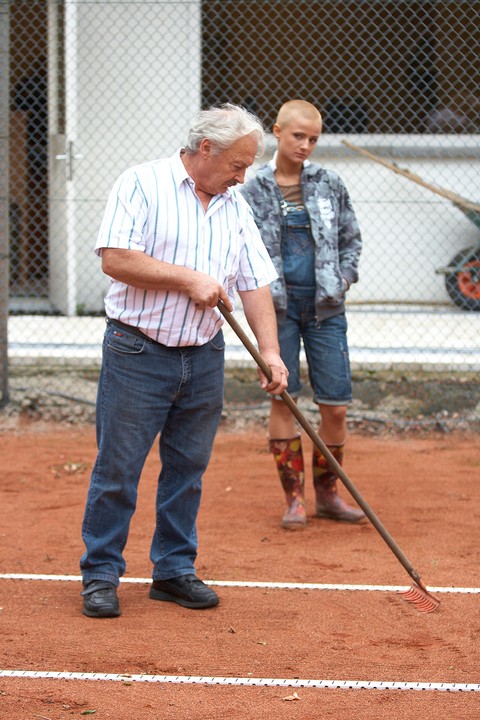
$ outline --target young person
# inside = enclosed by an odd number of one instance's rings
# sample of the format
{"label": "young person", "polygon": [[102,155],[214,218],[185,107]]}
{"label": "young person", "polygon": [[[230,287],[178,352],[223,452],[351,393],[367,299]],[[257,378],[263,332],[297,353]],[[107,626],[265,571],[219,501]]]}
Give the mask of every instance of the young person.
{"label": "young person", "polygon": [[[281,106],[272,131],[279,143],[273,161],[261,167],[254,178],[246,182],[240,190],[252,208],[256,222],[278,274],[271,287],[276,312],[281,356],[289,371],[288,392],[296,401],[301,391],[300,368],[300,348],[303,341],[308,367],[309,379],[320,414],[319,434],[340,465],[344,457],[347,406],[351,402],[352,394],[345,311],[345,296],[351,284],[358,280],[358,266],[362,243],[359,228],[346,188],[338,175],[308,160],[322,133],[322,115],[310,102],[292,99]],[[280,398],[272,398],[269,422],[270,445],[288,506],[281,523],[285,529],[300,529],[306,526],[304,467],[302,444],[294,416]],[[312,463],[317,516],[356,523],[365,517],[361,510],[348,504],[338,493],[337,478],[318,449],[314,446]]]}

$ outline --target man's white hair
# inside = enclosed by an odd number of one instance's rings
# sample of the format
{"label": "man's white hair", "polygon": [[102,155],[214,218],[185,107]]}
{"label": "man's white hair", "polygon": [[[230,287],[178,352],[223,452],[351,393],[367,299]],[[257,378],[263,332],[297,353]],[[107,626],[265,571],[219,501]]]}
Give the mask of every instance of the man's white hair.
{"label": "man's white hair", "polygon": [[261,122],[256,116],[242,107],[228,103],[199,112],[188,134],[185,147],[186,152],[192,154],[197,152],[203,139],[208,139],[214,147],[214,155],[227,149],[240,138],[253,134],[258,142],[257,158],[262,156],[265,150],[265,132]]}

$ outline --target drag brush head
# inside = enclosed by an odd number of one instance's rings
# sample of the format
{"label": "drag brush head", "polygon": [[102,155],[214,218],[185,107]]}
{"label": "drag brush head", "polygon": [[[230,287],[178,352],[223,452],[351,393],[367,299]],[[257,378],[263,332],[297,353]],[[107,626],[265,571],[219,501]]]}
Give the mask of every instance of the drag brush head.
{"label": "drag brush head", "polygon": [[407,590],[400,593],[406,601],[413,603],[419,611],[427,613],[432,612],[438,608],[440,601],[428,592],[425,586],[421,586],[415,583]]}

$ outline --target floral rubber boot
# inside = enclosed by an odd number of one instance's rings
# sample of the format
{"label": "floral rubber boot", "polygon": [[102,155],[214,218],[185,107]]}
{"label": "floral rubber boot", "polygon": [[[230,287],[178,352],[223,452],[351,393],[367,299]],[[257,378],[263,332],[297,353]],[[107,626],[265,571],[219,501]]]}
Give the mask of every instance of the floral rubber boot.
{"label": "floral rubber boot", "polygon": [[[353,523],[361,521],[366,517],[362,510],[350,506],[339,496],[337,488],[337,476],[330,468],[324,456],[319,449],[314,446],[313,451],[312,465],[313,469],[313,480],[316,498],[316,513],[317,517],[333,519]],[[327,446],[330,451],[339,464],[342,465],[344,453],[344,445],[339,446]]]}
{"label": "floral rubber boot", "polygon": [[271,439],[269,443],[269,449],[274,456],[278,473],[287,502],[287,509],[281,521],[281,527],[290,530],[304,529],[307,521],[305,508],[304,485],[304,465],[301,436],[288,439]]}

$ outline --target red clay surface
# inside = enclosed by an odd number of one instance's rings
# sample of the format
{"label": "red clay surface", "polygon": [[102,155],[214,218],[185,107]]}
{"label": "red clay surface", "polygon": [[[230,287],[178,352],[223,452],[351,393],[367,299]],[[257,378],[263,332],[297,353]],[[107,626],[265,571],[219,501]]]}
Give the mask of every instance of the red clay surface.
{"label": "red clay surface", "polygon": [[[91,620],[81,614],[80,582],[0,579],[0,670],[16,670],[209,677],[464,684],[480,685],[478,656],[480,625],[478,594],[440,594],[441,605],[436,612],[424,615],[394,592],[218,587],[220,606],[203,612],[148,600],[148,583],[122,584],[119,593],[123,614],[119,619]],[[308,527],[297,534],[279,528],[284,503],[267,447],[264,428],[240,432],[220,430],[206,477],[198,526],[200,543],[197,570],[201,578],[214,581],[254,581],[384,585],[410,585],[410,577],[370,523],[355,527],[313,518],[311,475],[307,472]],[[0,677],[0,717],[10,720],[81,718],[87,716],[120,720],[323,719],[471,719],[479,717],[480,693],[472,692],[213,685],[36,679]],[[345,470],[429,587],[477,587],[480,537],[480,450],[477,436],[369,437],[350,435]],[[0,434],[0,500],[2,510],[0,572],[79,576],[78,560],[83,550],[80,529],[89,476],[96,450],[94,428],[39,425]],[[149,549],[158,463],[155,447],[146,465],[126,553],[129,578],[150,577]],[[307,457],[312,444],[305,438]]]}

